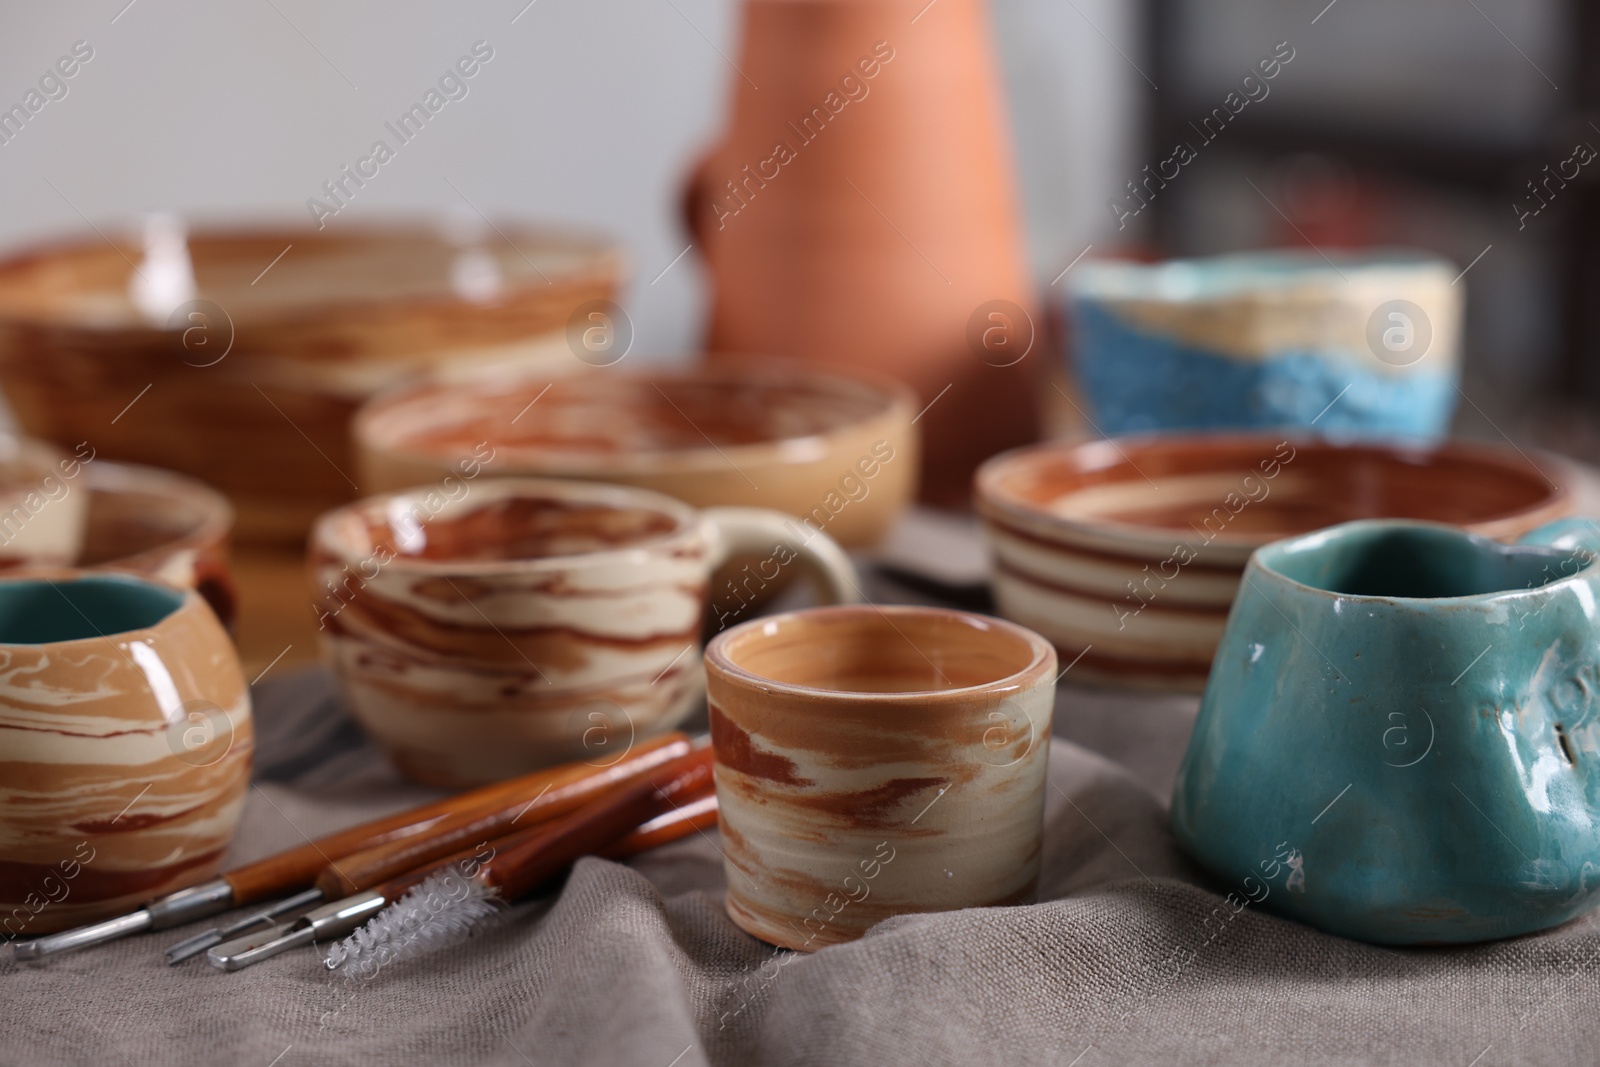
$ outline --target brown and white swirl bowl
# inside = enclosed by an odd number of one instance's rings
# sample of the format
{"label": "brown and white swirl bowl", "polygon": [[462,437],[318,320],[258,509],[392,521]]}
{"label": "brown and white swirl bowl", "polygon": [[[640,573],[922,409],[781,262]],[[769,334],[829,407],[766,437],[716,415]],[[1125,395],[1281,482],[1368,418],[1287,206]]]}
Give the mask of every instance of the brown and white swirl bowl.
{"label": "brown and white swirl bowl", "polygon": [[858,606],[809,609],[745,623],[713,638],[705,657],[721,829],[726,853],[728,914],[746,932],[787,949],[810,950],[859,937],[875,923],[896,915],[1028,902],[1035,892],[1039,869],[1056,659],[1049,641],[1021,627],[994,618],[939,608]]}
{"label": "brown and white swirl bowl", "polygon": [[0,381],[27,433],[66,448],[88,440],[107,458],[189,473],[226,493],[236,510],[240,541],[301,544],[318,513],[356,497],[348,427],[357,406],[377,392],[417,375],[509,366],[552,375],[589,372],[588,352],[568,341],[568,322],[587,309],[609,309],[623,270],[622,255],[610,241],[467,214],[336,226],[189,227],[173,216],[150,217],[141,228],[88,232],[0,256]]}
{"label": "brown and white swirl bowl", "polygon": [[603,764],[621,758],[633,741],[670,729],[691,713],[704,687],[699,651],[711,573],[731,553],[764,553],[775,574],[793,565],[817,578],[827,601],[856,599],[854,568],[836,544],[775,512],[732,508],[697,510],[662,494],[617,486],[547,479],[476,479],[464,471],[430,486],[370,498],[325,514],[313,529],[309,566],[323,646],[350,712],[406,775],[431,784],[456,787],[502,779],[575,758]]}
{"label": "brown and white swirl bowl", "polygon": [[847,548],[877,544],[914,497],[921,441],[914,420],[919,404],[907,386],[868,374],[842,374],[777,360],[750,360],[742,363],[635,373],[611,369],[583,376],[480,374],[464,380],[427,382],[394,389],[365,404],[352,425],[361,484],[388,491],[443,476],[476,449],[490,456],[485,465],[496,475],[568,478],[631,485],[667,494],[697,507],[742,506],[774,508],[807,522]]}
{"label": "brown and white swirl bowl", "polygon": [[203,880],[216,872],[238,824],[249,780],[253,737],[247,687],[228,637],[200,594],[124,575],[59,571],[0,581],[0,930],[7,936],[33,936],[120,914],[149,899]]}
{"label": "brown and white swirl bowl", "polygon": [[1039,445],[1007,452],[986,462],[976,476],[976,502],[990,544],[992,588],[1001,614],[1052,639],[1076,681],[1116,687],[1201,693],[1245,566],[1254,550],[1274,540],[1357,519],[1403,518],[1452,523],[1489,537],[1510,539],[1572,511],[1576,472],[1567,462],[1542,454],[1537,463],[1515,447],[1457,440],[1437,444],[1347,443],[1268,433],[1169,435]]}

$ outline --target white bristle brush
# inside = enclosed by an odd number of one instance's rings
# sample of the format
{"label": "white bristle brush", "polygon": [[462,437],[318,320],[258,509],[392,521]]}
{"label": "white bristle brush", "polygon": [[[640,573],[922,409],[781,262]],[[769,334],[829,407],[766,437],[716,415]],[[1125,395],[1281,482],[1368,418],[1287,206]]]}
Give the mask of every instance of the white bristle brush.
{"label": "white bristle brush", "polygon": [[422,951],[465,934],[476,922],[499,910],[490,895],[492,891],[455,870],[436,871],[398,902],[384,909],[342,941],[333,945],[323,960],[329,970],[347,965],[358,971],[369,959],[381,966],[400,956]]}
{"label": "white bristle brush", "polygon": [[332,946],[324,960],[326,967],[354,969],[383,965],[462,937],[480,920],[534,891],[581,856],[595,852],[597,844],[610,843],[598,854],[617,859],[627,858],[701,830],[716,821],[717,803],[711,785],[711,754],[705,748],[670,764],[637,784],[557,820],[494,841],[487,860],[484,847],[455,856],[408,876],[409,892],[396,885],[383,894],[394,902],[342,941]]}

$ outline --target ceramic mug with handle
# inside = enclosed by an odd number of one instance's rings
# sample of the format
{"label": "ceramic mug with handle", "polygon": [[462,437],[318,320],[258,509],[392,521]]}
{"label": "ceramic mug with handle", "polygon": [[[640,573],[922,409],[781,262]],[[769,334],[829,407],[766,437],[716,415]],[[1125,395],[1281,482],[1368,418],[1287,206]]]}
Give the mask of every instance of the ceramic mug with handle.
{"label": "ceramic mug with handle", "polygon": [[432,784],[456,787],[500,779],[561,761],[618,759],[634,740],[674,727],[692,711],[704,687],[700,645],[712,573],[731,554],[759,557],[738,579],[754,593],[792,568],[813,576],[824,600],[841,604],[859,598],[854,567],[836,543],[776,512],[746,508],[695,509],[668,496],[635,488],[553,479],[450,479],[434,485],[369,498],[324,514],[312,532],[309,566],[323,644],[351,714],[407,775]]}
{"label": "ceramic mug with handle", "polygon": [[1481,941],[1535,931],[1566,921],[1600,903],[1594,872],[1600,863],[1600,633],[1600,527],[1588,519],[1561,519],[1508,546],[1441,523],[1361,520],[1276,542],[1254,552],[1220,644],[1172,803],[1172,825],[1180,842],[1237,896],[1343,936],[1392,945]]}

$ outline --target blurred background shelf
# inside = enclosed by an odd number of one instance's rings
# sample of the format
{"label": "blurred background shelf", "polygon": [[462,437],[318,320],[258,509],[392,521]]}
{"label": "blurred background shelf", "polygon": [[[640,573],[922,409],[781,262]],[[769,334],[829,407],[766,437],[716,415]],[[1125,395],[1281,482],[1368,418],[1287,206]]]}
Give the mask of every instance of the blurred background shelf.
{"label": "blurred background shelf", "polygon": [[1150,61],[1143,146],[1146,159],[1164,160],[1178,141],[1196,139],[1190,123],[1209,113],[1280,40],[1296,49],[1265,97],[1248,105],[1150,205],[1148,238],[1161,255],[1201,255],[1260,244],[1311,244],[1327,249],[1406,244],[1444,254],[1464,269],[1469,292],[1464,393],[1457,428],[1470,435],[1511,437],[1595,459],[1594,403],[1600,396],[1600,195],[1595,165],[1585,167],[1519,230],[1516,204],[1533,204],[1528,184],[1569,158],[1577,142],[1600,145],[1600,13],[1593,5],[1557,0],[1403,0],[1379,5],[1358,0],[1281,4],[1257,0],[1147,0],[1144,45]]}

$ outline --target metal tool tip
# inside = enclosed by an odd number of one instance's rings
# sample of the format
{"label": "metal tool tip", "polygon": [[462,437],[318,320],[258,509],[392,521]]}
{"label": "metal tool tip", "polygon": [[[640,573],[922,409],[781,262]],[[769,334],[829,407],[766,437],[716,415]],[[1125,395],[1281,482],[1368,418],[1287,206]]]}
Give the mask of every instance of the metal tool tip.
{"label": "metal tool tip", "polygon": [[220,954],[216,948],[212,948],[207,952],[206,959],[211,966],[224,971],[234,971],[246,966],[231,955]]}
{"label": "metal tool tip", "polygon": [[150,928],[151,923],[149,910],[141,908],[134,912],[96,923],[50,934],[27,941],[12,944],[14,957],[19,960],[36,960],[97,945]]}
{"label": "metal tool tip", "polygon": [[170,946],[164,953],[168,965],[175,965],[191,958],[222,942],[223,936],[221,929],[214,928]]}
{"label": "metal tool tip", "polygon": [[236,971],[277,955],[289,949],[311,943],[316,933],[310,926],[302,928],[280,925],[218,945],[207,951],[207,960],[212,966],[225,971]]}

